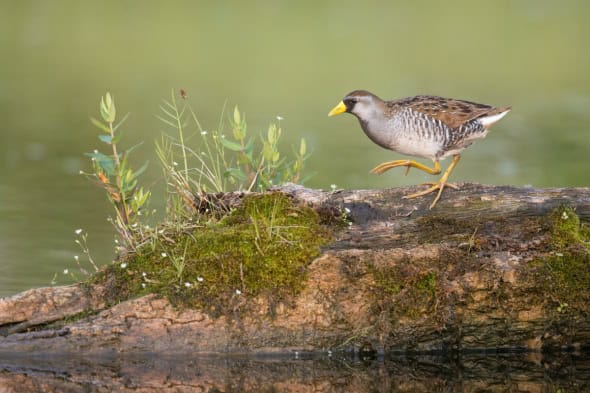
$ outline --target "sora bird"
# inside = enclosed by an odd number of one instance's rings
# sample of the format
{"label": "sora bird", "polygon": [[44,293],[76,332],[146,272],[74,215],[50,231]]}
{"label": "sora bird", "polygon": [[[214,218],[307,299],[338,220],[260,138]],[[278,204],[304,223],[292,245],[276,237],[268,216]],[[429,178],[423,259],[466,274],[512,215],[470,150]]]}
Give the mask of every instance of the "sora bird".
{"label": "sora bird", "polygon": [[398,100],[386,101],[367,91],[359,90],[350,93],[333,109],[329,113],[329,117],[346,112],[357,117],[364,132],[373,142],[384,148],[408,155],[432,159],[434,165],[433,169],[412,160],[396,160],[383,163],[372,169],[370,173],[381,174],[394,167],[406,167],[406,176],[412,166],[433,175],[442,173],[439,161],[449,156],[453,156],[453,160],[437,183],[424,183],[430,187],[426,190],[405,196],[406,199],[419,197],[437,191],[438,192],[429,209],[434,207],[439,199],[445,186],[456,189],[454,184],[447,183],[450,174],[460,159],[460,152],[477,140],[485,137],[491,126],[507,114],[512,108],[506,107],[495,108],[491,106],[468,101],[425,95],[403,98]]}

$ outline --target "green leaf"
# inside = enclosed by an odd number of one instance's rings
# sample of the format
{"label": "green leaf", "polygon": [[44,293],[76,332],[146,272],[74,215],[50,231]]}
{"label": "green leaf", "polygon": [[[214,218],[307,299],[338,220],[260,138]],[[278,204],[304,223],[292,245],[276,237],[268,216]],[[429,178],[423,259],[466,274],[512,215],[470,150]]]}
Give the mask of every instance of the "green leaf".
{"label": "green leaf", "polygon": [[108,110],[105,103],[104,98],[105,97],[101,97],[100,106],[99,104],[100,110],[100,112],[101,116],[105,122],[108,122],[109,116]]}
{"label": "green leaf", "polygon": [[267,136],[268,142],[273,145],[276,144],[277,138],[277,129],[275,124],[270,124],[268,129]]}
{"label": "green leaf", "polygon": [[112,144],[112,136],[110,135],[99,134],[98,137],[101,141],[108,144]]}
{"label": "green leaf", "polygon": [[173,123],[166,119],[158,115],[155,115],[156,118],[170,126],[175,129],[178,129],[178,125]]}
{"label": "green leaf", "polygon": [[122,119],[113,127],[113,131],[117,131],[117,130],[126,120],[130,114],[129,112],[127,113],[126,113]]}
{"label": "green leaf", "polygon": [[161,105],[160,106],[160,110],[169,117],[175,120],[177,119],[177,117],[176,115],[172,113]]}
{"label": "green leaf", "polygon": [[263,149],[263,153],[264,159],[268,162],[272,162],[274,154],[275,153],[270,144],[266,142],[264,142]]}
{"label": "green leaf", "polygon": [[224,177],[230,177],[230,176],[240,181],[244,181],[249,180],[247,176],[241,169],[237,168],[228,168],[224,173]]}
{"label": "green leaf", "polygon": [[90,119],[92,124],[94,125],[101,130],[107,133],[110,133],[110,131],[109,127],[98,120],[94,118],[91,117]]}
{"label": "green leaf", "polygon": [[143,166],[139,168],[135,173],[135,177],[137,177],[143,173],[147,168],[148,167],[149,161],[146,161]]}
{"label": "green leaf", "polygon": [[121,133],[116,134],[113,138],[112,137],[111,144],[116,144],[120,141],[122,137]]}
{"label": "green leaf", "polygon": [[131,147],[125,151],[125,155],[127,155],[129,154],[137,148],[143,144],[143,142],[140,142],[136,144]]}
{"label": "green leaf", "polygon": [[230,150],[235,151],[242,151],[242,146],[239,144],[226,139],[227,138],[218,138],[219,141],[222,145]]}
{"label": "green leaf", "polygon": [[115,106],[114,101],[111,95],[107,92],[105,96],[101,98],[100,107],[100,112],[102,117],[105,122],[110,123],[114,122],[116,114]]}
{"label": "green leaf", "polygon": [[301,138],[300,146],[299,151],[299,155],[301,156],[305,156],[306,152],[306,140],[303,138]]}
{"label": "green leaf", "polygon": [[251,155],[252,151],[253,153],[254,144],[254,140],[253,138],[249,138],[245,145],[243,149],[246,153]]}
{"label": "green leaf", "polygon": [[108,177],[115,175],[115,164],[113,159],[109,156],[103,154],[99,152],[93,152],[91,153],[85,153],[86,156],[93,158],[96,163],[101,169],[101,170],[105,172]]}
{"label": "green leaf", "polygon": [[234,108],[233,119],[235,124],[238,126],[241,124],[241,116],[237,104]]}

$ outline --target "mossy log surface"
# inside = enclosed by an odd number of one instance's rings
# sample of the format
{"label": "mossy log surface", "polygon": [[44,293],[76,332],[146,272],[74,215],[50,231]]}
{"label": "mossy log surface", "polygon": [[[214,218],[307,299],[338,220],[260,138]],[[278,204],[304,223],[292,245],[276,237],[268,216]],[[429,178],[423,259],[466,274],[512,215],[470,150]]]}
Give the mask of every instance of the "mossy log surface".
{"label": "mossy log surface", "polygon": [[[334,238],[306,268],[306,278],[301,290],[291,298],[278,302],[261,295],[249,297],[246,289],[227,312],[214,314],[200,308],[176,307],[166,298],[153,294],[114,303],[107,301],[109,288],[103,284],[83,284],[57,288],[40,288],[0,300],[0,351],[159,353],[282,353],[313,351],[407,352],[498,350],[542,350],[586,347],[590,342],[590,232],[586,224],[590,221],[590,188],[538,189],[461,184],[460,191],[447,190],[434,210],[427,209],[432,197],[404,200],[403,195],[416,191],[416,187],[379,190],[358,190],[326,192],[285,185],[280,190],[293,198],[296,203],[311,206],[326,225],[334,225]],[[239,204],[241,199],[234,194],[227,197],[230,204]],[[344,215],[349,224],[342,226]]]}

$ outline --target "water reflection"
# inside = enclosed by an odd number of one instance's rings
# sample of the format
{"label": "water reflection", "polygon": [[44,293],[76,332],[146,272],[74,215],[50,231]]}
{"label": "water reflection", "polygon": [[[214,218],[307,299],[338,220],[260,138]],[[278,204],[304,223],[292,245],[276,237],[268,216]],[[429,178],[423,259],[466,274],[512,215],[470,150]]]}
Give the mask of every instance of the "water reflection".
{"label": "water reflection", "polygon": [[223,357],[164,357],[158,356],[130,357],[28,356],[3,353],[0,357],[0,384],[3,392],[103,392],[107,391],[194,392],[536,392],[585,392],[590,390],[590,357],[564,354],[543,357],[539,354],[469,355],[458,358],[438,357],[391,358],[363,360],[356,358],[339,357],[314,359]]}

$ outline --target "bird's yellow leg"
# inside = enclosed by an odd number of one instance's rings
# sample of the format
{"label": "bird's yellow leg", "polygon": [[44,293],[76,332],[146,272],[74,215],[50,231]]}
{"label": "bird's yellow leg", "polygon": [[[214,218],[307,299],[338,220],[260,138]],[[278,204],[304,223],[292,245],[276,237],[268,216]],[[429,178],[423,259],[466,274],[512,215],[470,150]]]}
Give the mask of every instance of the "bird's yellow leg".
{"label": "bird's yellow leg", "polygon": [[447,180],[454,168],[460,160],[460,155],[453,155],[453,160],[441,177],[438,183],[436,183],[427,189],[423,191],[405,196],[402,198],[406,199],[410,199],[426,195],[435,191],[438,190],[437,195],[434,200],[430,206],[430,210],[434,207],[440,198],[443,190],[447,185],[452,188],[454,188],[449,184],[447,184]]}
{"label": "bird's yellow leg", "polygon": [[434,168],[430,168],[426,166],[415,161],[409,160],[395,160],[380,164],[371,170],[370,172],[374,174],[381,174],[391,169],[396,167],[405,166],[406,170],[405,175],[407,175],[411,167],[419,169],[433,175],[439,174],[441,172],[441,168],[439,162],[437,161],[434,162]]}

